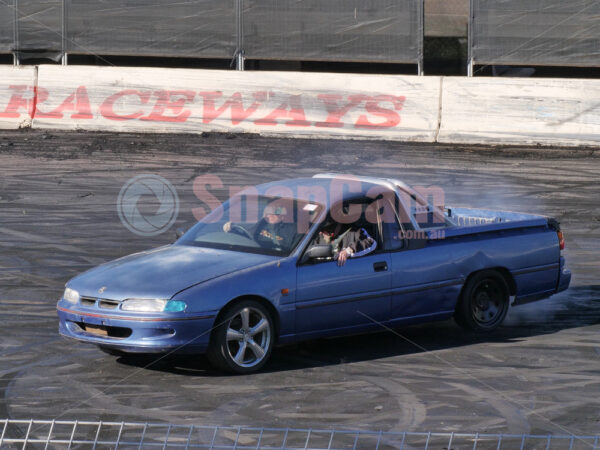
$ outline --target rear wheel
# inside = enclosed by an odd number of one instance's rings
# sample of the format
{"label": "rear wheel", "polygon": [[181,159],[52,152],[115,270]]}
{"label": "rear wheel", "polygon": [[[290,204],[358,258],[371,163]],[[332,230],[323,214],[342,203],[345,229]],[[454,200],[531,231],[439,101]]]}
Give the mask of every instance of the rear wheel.
{"label": "rear wheel", "polygon": [[509,289],[502,275],[495,271],[491,270],[487,270],[476,273],[467,283],[464,289],[458,306],[455,315],[456,322],[463,327],[474,331],[481,332],[491,331],[499,327],[506,316],[509,306]]}
{"label": "rear wheel", "polygon": [[213,333],[207,355],[211,363],[219,369],[240,374],[255,372],[261,368],[268,360],[272,351],[274,340],[274,330],[273,321],[267,309],[257,301],[247,300],[236,304],[226,310],[219,319],[219,323]]}

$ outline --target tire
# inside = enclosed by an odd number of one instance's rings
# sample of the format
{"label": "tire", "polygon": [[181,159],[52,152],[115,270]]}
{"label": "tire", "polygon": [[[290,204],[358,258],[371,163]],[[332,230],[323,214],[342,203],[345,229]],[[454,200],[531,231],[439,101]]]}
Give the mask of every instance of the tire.
{"label": "tire", "polygon": [[500,273],[492,270],[486,270],[477,273],[468,281],[464,288],[458,305],[455,314],[455,321],[462,327],[477,332],[489,332],[499,327],[505,318],[509,308],[509,290],[506,281]]}
{"label": "tire", "polygon": [[243,374],[255,372],[264,366],[271,354],[275,338],[275,330],[272,317],[267,309],[257,301],[251,300],[246,300],[227,308],[219,318],[217,326],[212,334],[207,355],[212,365],[221,370],[234,373]]}

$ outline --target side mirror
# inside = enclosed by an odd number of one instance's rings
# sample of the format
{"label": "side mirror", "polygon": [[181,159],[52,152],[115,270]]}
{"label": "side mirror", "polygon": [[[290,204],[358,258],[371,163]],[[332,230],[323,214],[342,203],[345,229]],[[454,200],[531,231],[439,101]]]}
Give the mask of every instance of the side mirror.
{"label": "side mirror", "polygon": [[333,253],[331,245],[327,244],[321,245],[314,245],[308,248],[304,254],[301,262],[305,262],[311,259],[332,257]]}
{"label": "side mirror", "polygon": [[181,238],[185,233],[185,230],[183,228],[179,228],[175,230],[175,239],[177,240]]}

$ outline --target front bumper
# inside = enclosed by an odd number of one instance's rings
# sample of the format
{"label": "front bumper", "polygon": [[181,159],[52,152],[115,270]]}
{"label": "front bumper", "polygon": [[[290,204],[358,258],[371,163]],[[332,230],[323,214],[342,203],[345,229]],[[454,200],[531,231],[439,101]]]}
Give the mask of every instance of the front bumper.
{"label": "front bumper", "polygon": [[76,306],[66,307],[60,303],[57,307],[59,319],[59,333],[66,337],[93,344],[125,352],[136,353],[162,353],[166,352],[187,353],[201,353],[207,350],[211,331],[216,314],[207,314],[189,315],[178,317],[126,317],[113,314],[104,314],[98,311],[78,310]]}

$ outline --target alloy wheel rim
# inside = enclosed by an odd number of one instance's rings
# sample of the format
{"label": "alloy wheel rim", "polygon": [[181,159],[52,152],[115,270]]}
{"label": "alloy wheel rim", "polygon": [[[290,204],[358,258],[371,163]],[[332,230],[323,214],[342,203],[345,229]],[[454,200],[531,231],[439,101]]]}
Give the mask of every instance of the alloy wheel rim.
{"label": "alloy wheel rim", "polygon": [[264,313],[255,308],[249,307],[245,307],[237,312],[230,320],[227,327],[226,342],[227,350],[231,359],[236,365],[246,368],[254,367],[263,361],[269,348],[271,340],[271,328],[268,320]]}

